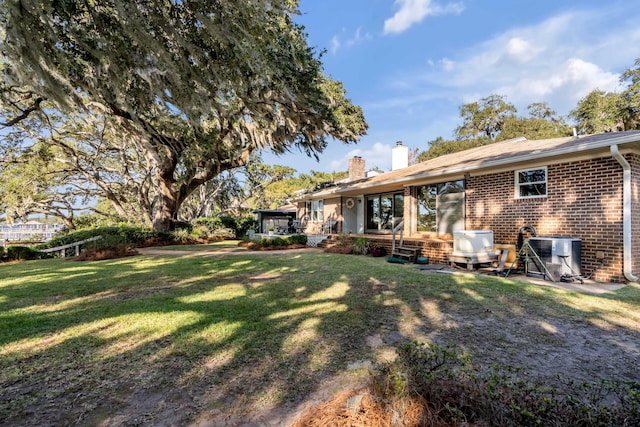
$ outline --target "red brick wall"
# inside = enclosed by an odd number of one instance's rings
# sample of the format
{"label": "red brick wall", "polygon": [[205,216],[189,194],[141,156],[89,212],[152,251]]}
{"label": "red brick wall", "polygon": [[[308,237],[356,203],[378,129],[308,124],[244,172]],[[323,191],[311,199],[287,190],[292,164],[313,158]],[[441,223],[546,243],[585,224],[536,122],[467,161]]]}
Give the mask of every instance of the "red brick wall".
{"label": "red brick wall", "polygon": [[[544,198],[526,199],[515,199],[514,194],[515,177],[513,171],[484,176],[471,177],[467,180],[466,229],[493,229],[495,243],[516,244],[519,227],[530,225],[535,227],[539,236],[568,236],[582,239],[582,276],[588,275],[600,264],[595,257],[597,251],[603,251],[606,255],[604,265],[596,270],[592,278],[602,281],[624,281],[622,262],[623,251],[622,232],[622,168],[612,157],[547,166],[548,195]],[[640,178],[640,159],[634,155],[635,176]],[[636,230],[640,228],[636,217]]]}
{"label": "red brick wall", "polygon": [[342,205],[342,201],[340,197],[334,197],[332,198],[324,199],[324,221],[326,222],[330,220],[337,222],[336,229],[339,234],[342,230],[342,215],[341,211]]}
{"label": "red brick wall", "polygon": [[[404,246],[420,248],[418,256],[423,257],[428,257],[431,264],[449,264],[449,258],[453,250],[453,241],[437,240],[425,238],[410,238],[404,237]],[[386,249],[388,254],[391,255],[392,242],[391,235],[375,237],[367,236],[371,241],[375,242]]]}

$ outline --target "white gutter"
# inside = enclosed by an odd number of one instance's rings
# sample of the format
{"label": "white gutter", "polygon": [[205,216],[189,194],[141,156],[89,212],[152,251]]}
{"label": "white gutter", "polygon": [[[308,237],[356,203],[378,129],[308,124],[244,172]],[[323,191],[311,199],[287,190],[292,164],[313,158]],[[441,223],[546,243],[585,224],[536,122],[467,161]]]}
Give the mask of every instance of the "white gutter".
{"label": "white gutter", "polygon": [[623,169],[623,269],[625,278],[631,282],[638,282],[640,279],[632,273],[632,227],[631,204],[632,200],[631,193],[631,168],[629,163],[619,151],[616,143],[610,146],[611,155],[619,162]]}

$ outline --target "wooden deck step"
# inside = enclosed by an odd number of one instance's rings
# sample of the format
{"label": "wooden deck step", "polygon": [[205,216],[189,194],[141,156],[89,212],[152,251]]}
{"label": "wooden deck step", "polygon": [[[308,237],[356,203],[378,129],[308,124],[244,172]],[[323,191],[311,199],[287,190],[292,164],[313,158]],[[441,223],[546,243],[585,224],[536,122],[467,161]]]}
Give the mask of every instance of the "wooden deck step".
{"label": "wooden deck step", "polygon": [[416,261],[419,248],[407,246],[399,246],[392,252],[392,256],[397,258],[404,259],[408,260],[410,262],[414,262]]}

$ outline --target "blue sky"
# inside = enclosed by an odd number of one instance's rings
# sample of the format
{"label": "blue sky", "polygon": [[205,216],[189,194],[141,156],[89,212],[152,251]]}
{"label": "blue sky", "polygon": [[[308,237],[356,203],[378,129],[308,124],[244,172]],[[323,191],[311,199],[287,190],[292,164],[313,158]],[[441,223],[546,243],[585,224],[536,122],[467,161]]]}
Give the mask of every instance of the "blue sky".
{"label": "blue sky", "polygon": [[449,138],[460,123],[459,106],[492,94],[503,95],[525,116],[527,104],[546,101],[558,114],[566,116],[584,96],[594,89],[610,91],[619,89],[618,75],[640,57],[640,0],[609,1],[581,0],[530,1],[516,0],[438,0],[301,0],[298,22],[306,27],[309,45],[327,51],[322,58],[326,75],[343,82],[352,101],[363,108],[370,129],[357,145],[347,145],[333,140],[317,162],[299,153],[276,156],[265,152],[264,163],[289,165],[302,174],[314,170],[327,172],[346,170],[348,159],[356,155],[365,158],[368,168],[377,167],[387,171],[391,165],[391,150],[398,139],[411,148],[428,149],[428,142],[438,137]]}

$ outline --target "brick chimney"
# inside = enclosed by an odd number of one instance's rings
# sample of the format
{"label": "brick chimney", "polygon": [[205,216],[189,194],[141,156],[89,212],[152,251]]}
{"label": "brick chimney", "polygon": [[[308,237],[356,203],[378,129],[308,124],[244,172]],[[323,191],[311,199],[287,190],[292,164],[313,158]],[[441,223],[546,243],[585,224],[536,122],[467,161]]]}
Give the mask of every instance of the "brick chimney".
{"label": "brick chimney", "polygon": [[355,156],[349,160],[348,177],[350,181],[354,181],[366,178],[365,169],[365,160],[358,156]]}

